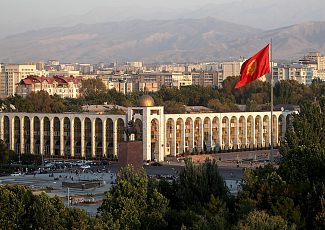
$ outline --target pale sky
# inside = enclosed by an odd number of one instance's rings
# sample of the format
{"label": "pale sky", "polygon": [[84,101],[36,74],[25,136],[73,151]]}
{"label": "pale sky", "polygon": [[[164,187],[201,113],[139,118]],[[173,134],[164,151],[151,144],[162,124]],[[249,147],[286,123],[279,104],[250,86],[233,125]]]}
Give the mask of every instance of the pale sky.
{"label": "pale sky", "polygon": [[99,6],[116,7],[123,7],[131,5],[138,5],[147,8],[160,7],[164,7],[172,9],[177,9],[192,6],[198,6],[198,7],[206,5],[210,3],[218,4],[227,3],[235,1],[242,1],[240,0],[170,0],[116,0],[114,1],[110,0],[0,0],[2,10],[0,24],[4,24],[10,22],[18,22],[35,18],[40,18],[44,17],[48,19],[55,18],[67,15],[82,15],[90,11],[94,8]]}

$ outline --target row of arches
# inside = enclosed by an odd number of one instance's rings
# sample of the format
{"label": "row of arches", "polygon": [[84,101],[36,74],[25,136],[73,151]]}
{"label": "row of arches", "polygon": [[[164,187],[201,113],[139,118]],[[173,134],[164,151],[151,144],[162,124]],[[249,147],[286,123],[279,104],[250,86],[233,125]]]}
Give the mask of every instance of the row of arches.
{"label": "row of arches", "polygon": [[[273,142],[276,146],[284,136],[285,131],[292,121],[291,112],[279,112],[273,114],[273,126],[271,130],[270,114],[266,112],[244,112],[240,114],[230,113],[198,114],[166,114],[162,117],[157,115],[135,116],[135,125],[142,130],[143,120],[147,121],[145,130],[130,138],[133,140],[144,140],[144,159],[161,159],[167,155],[175,156],[184,152],[205,151],[222,148],[222,149],[252,147],[257,145],[262,146],[269,146],[271,142],[271,133],[273,133]],[[0,135],[9,148],[19,153],[27,153],[62,156],[111,157],[117,156],[119,144],[126,140],[124,130],[127,125],[127,115],[79,114],[37,114],[15,113],[2,113],[0,126]]]}
{"label": "row of arches", "polygon": [[201,151],[209,151],[220,148],[224,149],[235,148],[241,148],[257,146],[264,146],[268,147],[271,143],[271,133],[273,133],[273,141],[274,145],[278,145],[283,137],[287,126],[292,125],[292,115],[290,114],[286,115],[280,114],[278,116],[273,114],[273,127],[271,131],[271,124],[270,115],[266,115],[230,116],[201,117],[173,118],[168,118],[166,122],[166,155],[170,155],[173,156],[184,152]]}
{"label": "row of arches", "polygon": [[13,149],[18,153],[29,153],[62,156],[87,156],[85,157],[99,156],[103,157],[116,155],[117,150],[119,143],[125,140],[124,129],[125,123],[123,119],[119,118],[115,120],[108,118],[103,119],[99,118],[91,119],[87,117],[83,118],[76,117],[72,118],[65,117],[61,118],[57,117],[50,118],[46,116],[42,117],[35,116],[31,118],[27,116],[20,117],[16,116],[9,118],[9,116],[3,116],[1,120],[1,137],[9,148]]}

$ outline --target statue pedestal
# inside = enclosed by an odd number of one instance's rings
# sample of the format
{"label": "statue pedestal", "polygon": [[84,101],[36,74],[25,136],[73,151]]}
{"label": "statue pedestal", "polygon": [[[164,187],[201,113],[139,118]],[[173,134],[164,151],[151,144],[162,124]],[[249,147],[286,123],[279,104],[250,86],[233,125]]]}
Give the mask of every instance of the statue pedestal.
{"label": "statue pedestal", "polygon": [[119,147],[118,164],[118,173],[122,167],[126,167],[128,165],[133,165],[134,169],[136,170],[141,167],[143,167],[143,142],[141,141],[131,141],[127,142],[122,142]]}

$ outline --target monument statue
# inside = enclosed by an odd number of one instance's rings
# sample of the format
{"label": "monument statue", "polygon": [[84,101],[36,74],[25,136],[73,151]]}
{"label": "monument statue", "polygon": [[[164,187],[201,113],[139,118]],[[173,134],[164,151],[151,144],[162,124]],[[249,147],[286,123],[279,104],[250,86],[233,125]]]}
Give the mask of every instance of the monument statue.
{"label": "monument statue", "polygon": [[130,138],[131,134],[135,134],[135,136],[138,132],[136,128],[135,123],[133,120],[134,119],[130,120],[128,123],[128,126],[126,127],[124,127],[124,131],[126,135],[126,141],[130,141]]}

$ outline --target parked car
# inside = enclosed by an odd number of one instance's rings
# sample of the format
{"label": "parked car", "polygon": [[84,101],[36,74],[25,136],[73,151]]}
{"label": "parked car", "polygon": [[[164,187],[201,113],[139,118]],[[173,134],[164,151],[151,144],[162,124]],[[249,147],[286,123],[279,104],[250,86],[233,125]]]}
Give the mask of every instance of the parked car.
{"label": "parked car", "polygon": [[162,164],[158,162],[155,162],[150,165],[154,166],[162,166]]}
{"label": "parked car", "polygon": [[143,164],[144,166],[148,166],[149,164],[149,163],[144,161]]}
{"label": "parked car", "polygon": [[106,160],[102,160],[101,163],[103,165],[109,165],[109,162]]}
{"label": "parked car", "polygon": [[73,167],[74,166],[77,166],[79,162],[80,161],[76,161],[72,162]]}
{"label": "parked car", "polygon": [[90,165],[86,164],[84,165],[82,165],[81,168],[84,169],[90,168]]}
{"label": "parked car", "polygon": [[6,176],[7,176],[7,173],[3,172],[0,174],[1,177]]}
{"label": "parked car", "polygon": [[21,173],[19,172],[15,172],[9,175],[13,176],[21,176]]}

